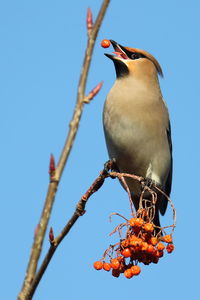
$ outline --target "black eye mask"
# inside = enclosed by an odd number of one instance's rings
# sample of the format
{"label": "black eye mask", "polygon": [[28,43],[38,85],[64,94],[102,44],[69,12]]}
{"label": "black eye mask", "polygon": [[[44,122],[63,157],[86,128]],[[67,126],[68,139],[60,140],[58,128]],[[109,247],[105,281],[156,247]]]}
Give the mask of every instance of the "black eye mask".
{"label": "black eye mask", "polygon": [[128,54],[129,58],[133,59],[133,60],[141,58],[144,58],[145,56],[143,54],[135,52],[133,53],[129,52]]}

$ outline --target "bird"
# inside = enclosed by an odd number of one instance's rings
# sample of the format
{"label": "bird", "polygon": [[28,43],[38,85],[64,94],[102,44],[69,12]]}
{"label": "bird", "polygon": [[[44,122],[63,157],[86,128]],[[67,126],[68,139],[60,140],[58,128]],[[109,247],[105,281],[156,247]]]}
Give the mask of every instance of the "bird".
{"label": "bird", "polygon": [[[173,162],[172,155],[171,129],[168,109],[162,95],[160,87],[158,75],[163,77],[163,73],[160,64],[151,54],[144,50],[123,46],[112,40],[110,40],[114,50],[113,54],[104,54],[113,61],[116,73],[116,79],[105,100],[103,112],[103,122],[104,132],[108,153],[111,160],[115,161],[115,166],[119,172],[133,174],[144,177],[148,181],[153,183],[159,187],[169,196],[171,191]],[[158,193],[153,222],[156,227],[160,227],[159,214],[164,215],[166,211],[168,200],[163,194]],[[141,193],[141,184],[126,177],[126,182],[131,193],[131,198],[137,212],[139,206],[139,201]],[[151,199],[150,194],[146,193],[145,199]]]}

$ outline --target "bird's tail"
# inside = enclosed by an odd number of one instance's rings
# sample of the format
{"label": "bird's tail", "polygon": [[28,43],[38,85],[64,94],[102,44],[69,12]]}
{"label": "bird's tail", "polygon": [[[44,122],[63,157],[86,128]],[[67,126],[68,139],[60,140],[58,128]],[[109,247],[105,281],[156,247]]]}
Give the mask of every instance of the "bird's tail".
{"label": "bird's tail", "polygon": [[159,216],[159,212],[158,207],[155,207],[155,215],[153,221],[154,225],[160,227],[161,227],[160,222]]}

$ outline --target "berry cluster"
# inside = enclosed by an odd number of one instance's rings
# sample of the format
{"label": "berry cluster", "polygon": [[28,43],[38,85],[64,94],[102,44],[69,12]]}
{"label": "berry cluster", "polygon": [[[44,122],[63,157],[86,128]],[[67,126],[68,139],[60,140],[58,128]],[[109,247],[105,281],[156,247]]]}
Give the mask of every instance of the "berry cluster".
{"label": "berry cluster", "polygon": [[[168,253],[170,253],[174,250],[174,246],[172,240],[172,235],[170,234],[165,235],[163,228],[156,228],[151,220],[147,220],[146,218],[142,217],[135,217],[124,223],[119,225],[113,232],[118,231],[121,236],[122,227],[126,226],[127,228],[126,234],[124,239],[120,239],[120,242],[114,245],[111,245],[105,252],[103,257],[100,261],[96,261],[93,266],[97,270],[105,269],[103,270],[108,271],[112,270],[112,274],[114,277],[118,277],[122,272],[126,278],[131,278],[134,276],[139,275],[141,271],[140,267],[137,263],[143,263],[144,265],[148,265],[151,263],[157,264],[160,258],[163,257],[165,248]],[[110,262],[109,263],[104,260],[108,257]],[[166,243],[167,245],[163,244]]]}

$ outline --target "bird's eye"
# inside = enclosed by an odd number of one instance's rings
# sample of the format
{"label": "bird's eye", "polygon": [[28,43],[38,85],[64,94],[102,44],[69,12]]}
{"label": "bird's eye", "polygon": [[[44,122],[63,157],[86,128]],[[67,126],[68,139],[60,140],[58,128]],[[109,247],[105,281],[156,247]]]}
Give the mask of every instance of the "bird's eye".
{"label": "bird's eye", "polygon": [[134,59],[132,60],[138,59],[142,57],[142,55],[138,53],[132,53],[131,55],[131,59]]}

